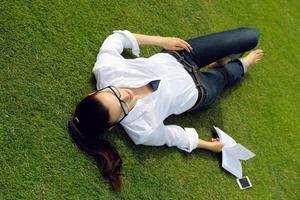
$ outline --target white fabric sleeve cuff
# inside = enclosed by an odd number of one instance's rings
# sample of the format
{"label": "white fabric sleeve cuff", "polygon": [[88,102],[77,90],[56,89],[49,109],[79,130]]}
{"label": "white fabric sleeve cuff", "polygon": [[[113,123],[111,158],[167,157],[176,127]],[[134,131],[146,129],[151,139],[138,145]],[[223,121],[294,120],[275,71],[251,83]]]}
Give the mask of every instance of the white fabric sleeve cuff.
{"label": "white fabric sleeve cuff", "polygon": [[187,149],[184,151],[191,152],[195,149],[197,148],[199,140],[199,137],[197,132],[194,128],[190,128],[184,127],[186,134],[188,134],[188,136],[190,141],[189,145],[190,143],[189,149]]}
{"label": "white fabric sleeve cuff", "polygon": [[122,36],[126,37],[127,41],[125,41],[124,48],[130,48],[132,49],[132,53],[136,56],[139,57],[140,50],[139,45],[135,37],[132,33],[127,30],[117,30],[113,31],[113,33],[117,33],[122,35]]}

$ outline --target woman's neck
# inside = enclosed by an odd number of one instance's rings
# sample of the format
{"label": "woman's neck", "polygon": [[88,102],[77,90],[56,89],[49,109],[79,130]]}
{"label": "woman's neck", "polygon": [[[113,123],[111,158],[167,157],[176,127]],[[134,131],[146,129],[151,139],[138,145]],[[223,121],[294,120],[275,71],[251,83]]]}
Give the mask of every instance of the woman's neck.
{"label": "woman's neck", "polygon": [[138,99],[141,99],[149,95],[154,91],[150,83],[146,85],[138,88],[127,88],[133,91],[134,95],[136,95]]}

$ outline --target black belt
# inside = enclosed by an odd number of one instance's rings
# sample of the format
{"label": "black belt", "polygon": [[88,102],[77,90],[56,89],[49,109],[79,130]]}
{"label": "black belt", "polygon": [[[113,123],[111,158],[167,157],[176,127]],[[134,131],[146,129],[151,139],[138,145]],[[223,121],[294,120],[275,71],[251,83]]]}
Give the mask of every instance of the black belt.
{"label": "black belt", "polygon": [[187,111],[188,112],[196,110],[199,106],[201,106],[205,98],[205,90],[201,82],[200,78],[198,74],[195,66],[187,61],[186,60],[183,55],[180,55],[177,51],[173,51],[165,50],[165,49],[162,51],[168,53],[173,56],[183,65],[186,70],[191,76],[194,81],[199,92],[198,98],[194,106]]}

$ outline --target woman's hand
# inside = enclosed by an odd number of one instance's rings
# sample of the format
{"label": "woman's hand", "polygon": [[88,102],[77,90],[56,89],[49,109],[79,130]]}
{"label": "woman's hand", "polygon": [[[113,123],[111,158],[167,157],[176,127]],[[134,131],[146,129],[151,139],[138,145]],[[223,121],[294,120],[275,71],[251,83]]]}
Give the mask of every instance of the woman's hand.
{"label": "woman's hand", "polygon": [[186,42],[186,41],[179,38],[173,37],[162,37],[160,44],[161,47],[167,50],[182,50],[184,49],[189,52],[193,49],[190,44]]}
{"label": "woman's hand", "polygon": [[224,144],[219,141],[219,138],[211,138],[211,151],[216,152],[216,153],[221,152],[224,146]]}
{"label": "woman's hand", "polygon": [[224,146],[224,144],[220,142],[219,138],[213,138],[212,137],[211,142],[200,139],[198,139],[198,143],[197,148],[199,148],[209,150],[217,153],[221,152]]}

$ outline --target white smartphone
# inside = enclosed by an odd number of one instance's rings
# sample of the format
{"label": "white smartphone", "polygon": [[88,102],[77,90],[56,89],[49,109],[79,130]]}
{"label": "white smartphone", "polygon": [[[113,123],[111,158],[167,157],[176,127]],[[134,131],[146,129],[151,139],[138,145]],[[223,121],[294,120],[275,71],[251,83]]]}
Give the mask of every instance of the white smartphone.
{"label": "white smartphone", "polygon": [[244,177],[236,179],[237,182],[241,190],[242,189],[246,189],[252,187],[252,185],[248,177],[249,176],[244,176]]}

